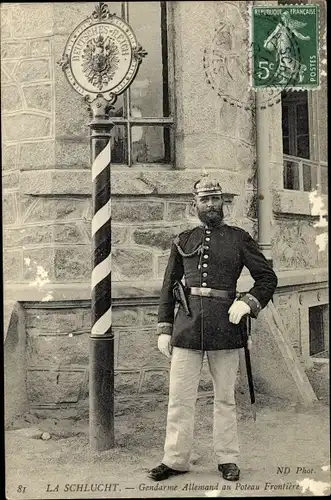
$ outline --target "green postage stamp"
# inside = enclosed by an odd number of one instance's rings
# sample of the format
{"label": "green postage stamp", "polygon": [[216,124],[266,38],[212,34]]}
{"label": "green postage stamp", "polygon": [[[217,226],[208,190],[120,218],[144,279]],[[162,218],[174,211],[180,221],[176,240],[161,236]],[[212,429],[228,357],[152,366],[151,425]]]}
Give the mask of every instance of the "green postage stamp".
{"label": "green postage stamp", "polygon": [[264,6],[252,6],[250,12],[251,72],[251,87],[255,89],[273,89],[277,88],[288,89],[313,89],[319,87],[319,6],[315,4],[300,5]]}

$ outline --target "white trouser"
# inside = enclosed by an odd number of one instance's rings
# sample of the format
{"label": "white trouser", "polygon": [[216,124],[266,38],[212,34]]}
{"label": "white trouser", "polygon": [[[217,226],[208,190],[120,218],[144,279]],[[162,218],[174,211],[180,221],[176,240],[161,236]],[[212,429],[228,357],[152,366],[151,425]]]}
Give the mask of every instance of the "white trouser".
{"label": "white trouser", "polygon": [[[203,351],[173,347],[170,374],[169,398],[167,424],[163,463],[169,467],[179,470],[189,470],[189,465],[193,439],[195,407],[204,354]],[[228,463],[238,463],[239,449],[234,391],[239,364],[239,349],[207,351],[208,364],[214,387],[214,408],[213,441],[217,464]]]}

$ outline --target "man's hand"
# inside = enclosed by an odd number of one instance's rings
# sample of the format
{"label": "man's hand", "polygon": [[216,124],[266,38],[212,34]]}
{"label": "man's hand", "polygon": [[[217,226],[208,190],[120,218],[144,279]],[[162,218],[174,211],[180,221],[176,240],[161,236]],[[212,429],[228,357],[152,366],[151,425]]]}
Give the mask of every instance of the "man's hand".
{"label": "man's hand", "polygon": [[250,313],[251,311],[250,307],[244,302],[240,300],[235,300],[228,310],[229,317],[229,321],[234,324],[239,324],[239,323],[243,316]]}
{"label": "man's hand", "polygon": [[160,334],[158,337],[158,348],[160,352],[169,358],[171,357],[172,349],[172,347],[170,343],[171,337],[171,335],[165,334]]}

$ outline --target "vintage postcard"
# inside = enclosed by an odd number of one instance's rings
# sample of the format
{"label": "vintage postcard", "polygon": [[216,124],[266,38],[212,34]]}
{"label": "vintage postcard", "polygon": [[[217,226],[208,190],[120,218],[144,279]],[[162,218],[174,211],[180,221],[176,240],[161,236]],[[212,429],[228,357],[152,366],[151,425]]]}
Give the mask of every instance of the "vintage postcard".
{"label": "vintage postcard", "polygon": [[327,71],[326,0],[180,1],[1,3],[2,202],[4,291],[5,496],[8,500],[189,497],[330,496],[329,365]]}

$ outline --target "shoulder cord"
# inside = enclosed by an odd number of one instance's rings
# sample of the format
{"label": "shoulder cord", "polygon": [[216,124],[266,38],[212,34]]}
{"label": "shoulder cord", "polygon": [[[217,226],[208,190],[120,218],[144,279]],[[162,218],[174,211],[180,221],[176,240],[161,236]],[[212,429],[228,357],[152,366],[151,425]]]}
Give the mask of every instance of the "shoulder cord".
{"label": "shoulder cord", "polygon": [[185,253],[181,248],[179,244],[179,239],[177,236],[174,241],[175,246],[176,244],[177,249],[181,256],[186,257],[191,257],[195,255],[196,254],[202,253],[203,248],[203,244],[201,242],[198,247],[190,253]]}

